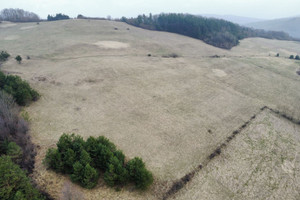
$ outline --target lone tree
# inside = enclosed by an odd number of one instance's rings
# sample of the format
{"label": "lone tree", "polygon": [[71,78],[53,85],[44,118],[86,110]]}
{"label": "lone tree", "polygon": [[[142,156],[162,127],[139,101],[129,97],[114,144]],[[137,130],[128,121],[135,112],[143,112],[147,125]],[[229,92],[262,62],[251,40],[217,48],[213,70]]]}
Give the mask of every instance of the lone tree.
{"label": "lone tree", "polygon": [[15,59],[19,62],[18,63],[20,64],[22,60],[22,58],[19,54],[18,57],[17,55]]}

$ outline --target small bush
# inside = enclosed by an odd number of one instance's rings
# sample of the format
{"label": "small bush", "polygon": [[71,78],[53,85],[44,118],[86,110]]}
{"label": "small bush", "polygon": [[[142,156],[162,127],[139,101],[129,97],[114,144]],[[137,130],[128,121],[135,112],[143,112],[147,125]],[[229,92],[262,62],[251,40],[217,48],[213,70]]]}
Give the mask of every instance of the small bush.
{"label": "small bush", "polygon": [[281,55],[278,53],[277,52],[276,57],[279,57]]}
{"label": "small bush", "polygon": [[294,55],[290,55],[289,59],[294,59]]}
{"label": "small bush", "polygon": [[295,58],[296,60],[300,60],[300,59],[299,55],[296,55]]}
{"label": "small bush", "polygon": [[1,51],[0,56],[0,61],[6,61],[10,56],[10,54],[5,51]]}
{"label": "small bush", "polygon": [[20,64],[22,60],[22,57],[19,55],[18,54],[15,58],[18,63]]}

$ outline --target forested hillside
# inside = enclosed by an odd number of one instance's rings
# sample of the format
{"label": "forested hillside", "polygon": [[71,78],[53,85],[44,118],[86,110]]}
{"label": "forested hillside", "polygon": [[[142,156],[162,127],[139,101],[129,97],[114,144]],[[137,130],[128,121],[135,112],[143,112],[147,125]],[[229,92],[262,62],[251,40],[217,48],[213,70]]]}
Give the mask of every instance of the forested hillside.
{"label": "forested hillside", "polygon": [[259,29],[271,30],[278,31],[284,31],[291,35],[291,36],[296,38],[300,38],[300,17],[293,17],[291,18],[285,18],[272,20],[257,22],[247,24],[247,26]]}
{"label": "forested hillside", "polygon": [[283,32],[257,30],[250,28],[240,26],[231,22],[219,19],[208,18],[186,14],[178,14],[172,13],[170,14],[161,14],[152,16],[152,13],[148,16],[144,15],[140,15],[136,18],[132,18],[128,19],[124,17],[121,20],[127,23],[139,27],[152,30],[164,31],[181,34],[187,36],[202,40],[206,43],[220,48],[229,49],[239,44],[239,40],[246,38],[253,37],[260,37],[272,39],[287,40],[292,40],[292,38],[287,34]]}

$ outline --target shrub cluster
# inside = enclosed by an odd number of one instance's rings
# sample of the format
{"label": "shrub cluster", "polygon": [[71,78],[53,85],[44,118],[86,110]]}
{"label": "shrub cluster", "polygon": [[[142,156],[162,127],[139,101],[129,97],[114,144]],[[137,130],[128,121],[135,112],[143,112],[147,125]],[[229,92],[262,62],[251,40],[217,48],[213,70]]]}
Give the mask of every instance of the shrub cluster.
{"label": "shrub cluster", "polygon": [[9,58],[7,57],[10,57],[10,53],[9,55],[6,51],[1,51],[0,56],[0,61],[5,61]]}
{"label": "shrub cluster", "polygon": [[6,75],[2,72],[0,70],[0,89],[13,96],[15,100],[19,105],[23,106],[28,104],[32,101],[36,101],[39,97],[40,96],[38,92],[32,89],[29,84],[25,81],[24,81],[18,76],[10,75]]}
{"label": "shrub cluster", "polygon": [[72,134],[63,134],[60,138],[57,144],[57,148],[49,148],[43,163],[47,166],[57,172],[69,174],[72,181],[79,184],[83,187],[88,188],[92,188],[96,186],[99,176],[98,169],[105,173],[103,177],[107,185],[112,187],[117,186],[124,186],[126,183],[131,182],[135,183],[136,187],[143,190],[148,188],[152,184],[153,180],[152,173],[147,170],[143,161],[139,158],[135,158],[126,163],[125,160],[125,156],[122,151],[118,150],[115,145],[103,136],[97,138],[93,137],[89,137],[85,142],[80,136]]}
{"label": "shrub cluster", "polygon": [[299,55],[293,56],[295,55],[290,55],[289,59],[291,59],[300,60],[300,56]]}

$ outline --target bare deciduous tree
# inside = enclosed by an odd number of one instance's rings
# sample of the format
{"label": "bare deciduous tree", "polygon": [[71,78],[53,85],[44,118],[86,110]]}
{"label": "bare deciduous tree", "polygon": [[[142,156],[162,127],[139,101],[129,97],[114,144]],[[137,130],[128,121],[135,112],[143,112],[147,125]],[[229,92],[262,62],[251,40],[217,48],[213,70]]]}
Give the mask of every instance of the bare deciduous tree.
{"label": "bare deciduous tree", "polygon": [[9,8],[11,9],[3,9],[0,13],[0,20],[3,21],[20,22],[36,22],[40,21],[40,19],[38,15],[32,12],[25,11],[22,9],[15,9]]}

